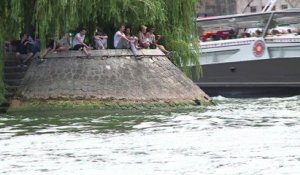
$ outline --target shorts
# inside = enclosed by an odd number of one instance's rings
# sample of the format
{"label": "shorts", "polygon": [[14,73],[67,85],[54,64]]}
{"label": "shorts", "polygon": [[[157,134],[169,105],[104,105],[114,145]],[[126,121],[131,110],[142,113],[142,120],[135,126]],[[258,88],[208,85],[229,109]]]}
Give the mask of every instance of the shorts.
{"label": "shorts", "polygon": [[74,50],[80,50],[85,46],[81,44],[78,44],[74,46],[73,49]]}

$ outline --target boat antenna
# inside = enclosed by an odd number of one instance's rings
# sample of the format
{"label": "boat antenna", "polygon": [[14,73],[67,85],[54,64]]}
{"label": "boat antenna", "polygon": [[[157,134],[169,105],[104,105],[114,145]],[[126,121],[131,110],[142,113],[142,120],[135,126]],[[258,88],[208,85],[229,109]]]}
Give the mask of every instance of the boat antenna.
{"label": "boat antenna", "polygon": [[255,0],[251,0],[243,10],[242,13],[246,13],[245,12],[248,7],[250,7],[251,3]]}
{"label": "boat antenna", "polygon": [[269,0],[265,7],[263,8],[262,12],[268,12],[272,11],[272,10],[275,5],[277,1],[278,0]]}

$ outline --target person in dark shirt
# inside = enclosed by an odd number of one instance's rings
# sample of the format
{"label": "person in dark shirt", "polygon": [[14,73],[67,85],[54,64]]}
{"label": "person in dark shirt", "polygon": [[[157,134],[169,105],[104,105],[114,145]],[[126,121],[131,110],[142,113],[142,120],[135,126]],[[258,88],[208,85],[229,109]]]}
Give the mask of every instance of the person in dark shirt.
{"label": "person in dark shirt", "polygon": [[[20,40],[17,40],[16,43],[16,58],[21,61],[21,66],[27,67],[26,66],[27,62],[34,56],[34,45],[31,43],[30,43],[28,34],[26,33],[21,33],[20,36]],[[21,58],[21,54],[27,54],[27,56],[23,61]]]}

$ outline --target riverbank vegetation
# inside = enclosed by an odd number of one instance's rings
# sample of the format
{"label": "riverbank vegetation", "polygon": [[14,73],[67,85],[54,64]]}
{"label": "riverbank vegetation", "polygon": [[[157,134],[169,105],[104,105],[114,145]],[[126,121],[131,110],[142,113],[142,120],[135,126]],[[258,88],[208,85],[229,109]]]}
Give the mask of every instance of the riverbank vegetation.
{"label": "riverbank vegetation", "polygon": [[[100,27],[112,38],[113,34],[121,24],[130,25],[132,29],[136,32],[141,24],[150,25],[155,25],[159,34],[164,38],[163,42],[169,50],[175,50],[180,55],[176,57],[175,63],[183,68],[190,63],[199,67],[197,39],[193,20],[195,16],[197,0],[102,0],[10,0],[2,0],[0,6],[0,45],[3,49],[5,41],[18,38],[20,32],[24,31],[30,33],[37,33],[44,48],[48,38],[57,37],[64,32],[78,32],[79,28],[83,27],[87,28],[89,37],[91,37],[96,28]],[[2,50],[0,53],[0,69],[1,73],[0,84],[0,101],[4,101],[4,93],[5,89],[3,81],[4,53]]]}

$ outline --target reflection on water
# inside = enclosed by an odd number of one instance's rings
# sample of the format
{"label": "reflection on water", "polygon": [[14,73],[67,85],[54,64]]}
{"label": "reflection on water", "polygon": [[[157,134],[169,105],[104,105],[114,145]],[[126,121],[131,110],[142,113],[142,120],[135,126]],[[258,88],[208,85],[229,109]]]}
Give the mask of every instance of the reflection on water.
{"label": "reflection on water", "polygon": [[17,115],[1,115],[0,120],[0,174],[65,174],[146,175],[160,174],[164,175],[229,174],[300,174],[300,96],[286,98],[238,99],[229,99],[221,97],[214,98],[218,105],[190,111],[182,111],[172,112],[164,110],[158,111],[104,111],[65,112],[59,111],[48,113],[36,113]]}

